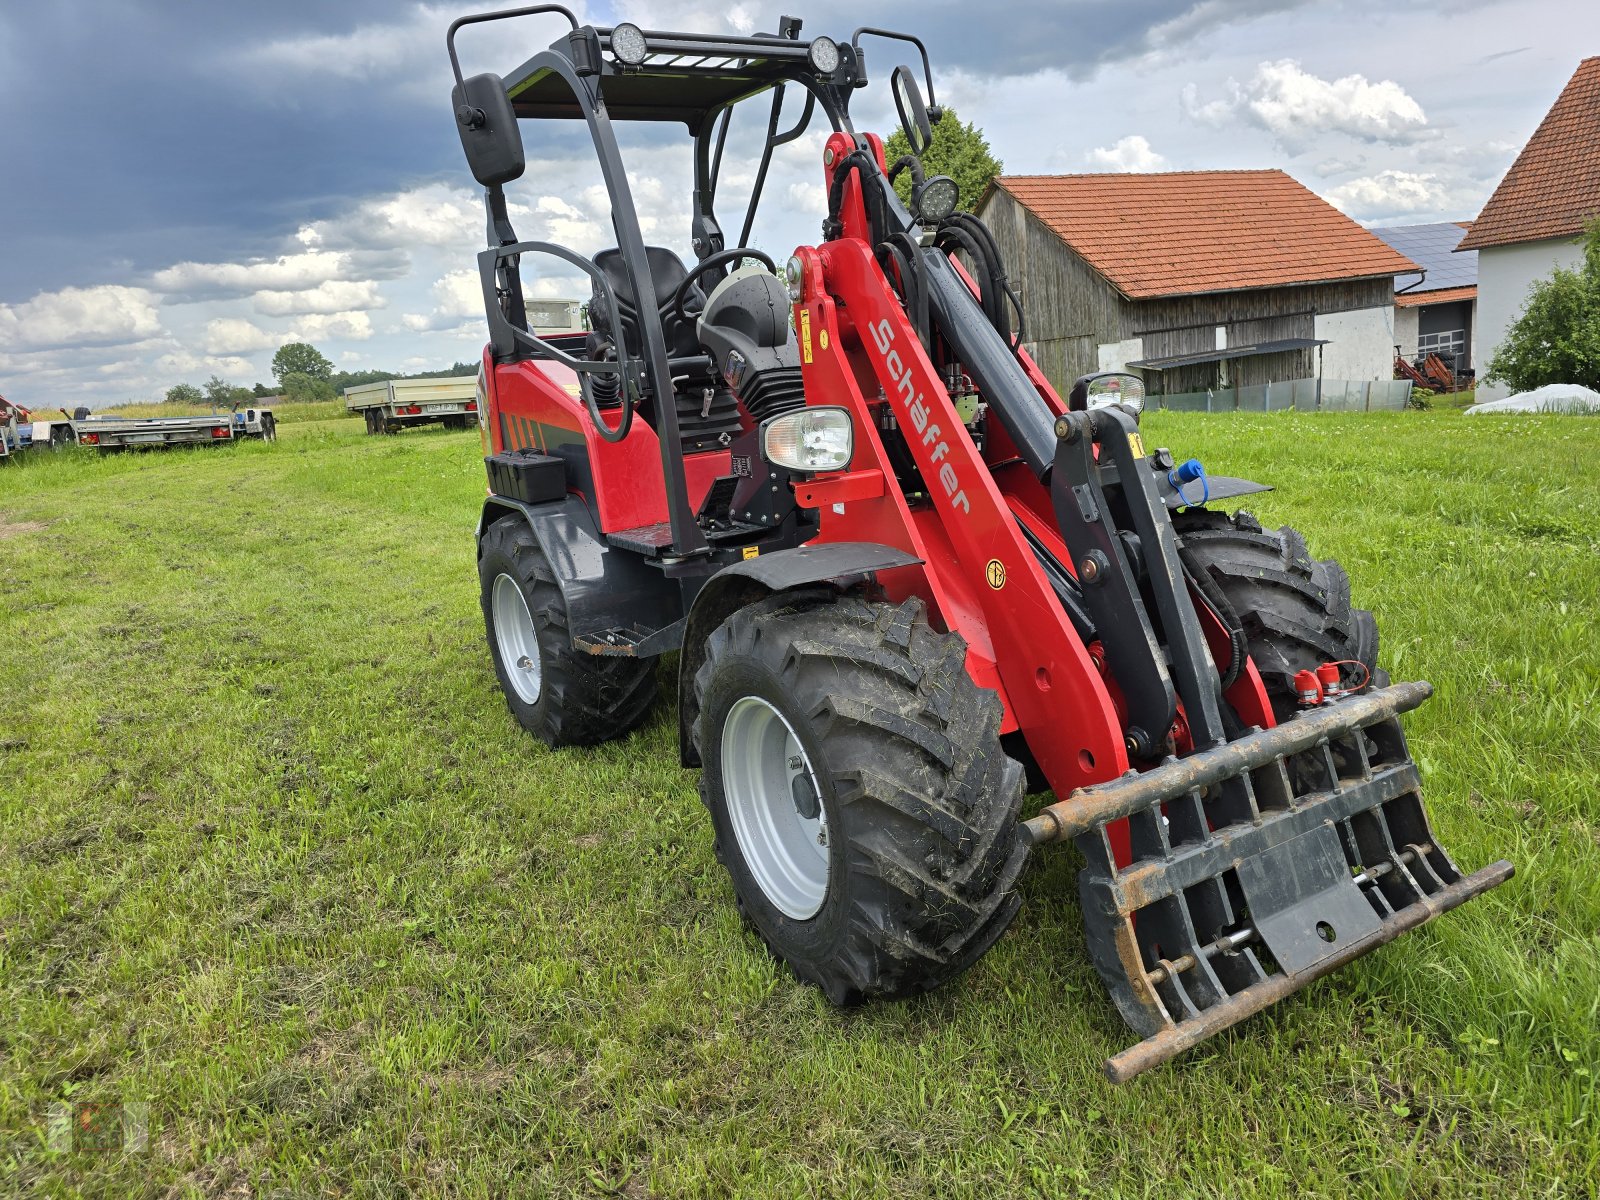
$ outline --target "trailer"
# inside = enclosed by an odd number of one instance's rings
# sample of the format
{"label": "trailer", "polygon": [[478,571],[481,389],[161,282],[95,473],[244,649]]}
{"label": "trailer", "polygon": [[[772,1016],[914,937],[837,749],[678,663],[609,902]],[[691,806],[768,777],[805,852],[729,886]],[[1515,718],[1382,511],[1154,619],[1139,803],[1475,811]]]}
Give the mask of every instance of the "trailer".
{"label": "trailer", "polygon": [[475,377],[453,377],[386,380],[345,389],[347,410],[364,416],[367,434],[390,434],[406,428],[440,422],[450,429],[465,429],[476,422],[479,409],[477,383]]}
{"label": "trailer", "polygon": [[275,440],[276,420],[271,408],[249,408],[231,412],[155,418],[102,416],[57,420],[36,420],[19,428],[19,448],[77,445],[95,448],[103,452],[140,448],[166,448],[229,443],[248,439]]}

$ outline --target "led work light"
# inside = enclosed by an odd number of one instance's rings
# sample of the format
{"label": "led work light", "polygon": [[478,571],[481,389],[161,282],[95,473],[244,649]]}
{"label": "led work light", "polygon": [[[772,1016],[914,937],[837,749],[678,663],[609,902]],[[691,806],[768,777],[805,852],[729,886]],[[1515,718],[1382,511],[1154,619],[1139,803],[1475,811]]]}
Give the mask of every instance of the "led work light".
{"label": "led work light", "polygon": [[853,426],[848,410],[837,405],[805,408],[769,419],[761,426],[760,441],[763,455],[768,462],[787,471],[809,473],[843,470],[849,466],[853,455]]}

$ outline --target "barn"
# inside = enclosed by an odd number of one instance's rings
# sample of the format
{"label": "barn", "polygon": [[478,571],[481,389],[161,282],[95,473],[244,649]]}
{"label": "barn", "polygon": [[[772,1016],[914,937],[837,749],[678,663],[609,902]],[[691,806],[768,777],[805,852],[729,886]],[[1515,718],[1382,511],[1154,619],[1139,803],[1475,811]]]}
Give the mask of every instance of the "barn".
{"label": "barn", "polygon": [[1208,407],[1316,407],[1324,397],[1354,395],[1357,402],[1328,407],[1383,407],[1407,391],[1393,386],[1395,275],[1418,270],[1416,264],[1279,170],[997,177],[976,209],[992,230],[1026,306],[1026,340],[1047,376],[1060,388],[1094,370],[1137,370],[1150,390],[1177,400],[1201,398]]}

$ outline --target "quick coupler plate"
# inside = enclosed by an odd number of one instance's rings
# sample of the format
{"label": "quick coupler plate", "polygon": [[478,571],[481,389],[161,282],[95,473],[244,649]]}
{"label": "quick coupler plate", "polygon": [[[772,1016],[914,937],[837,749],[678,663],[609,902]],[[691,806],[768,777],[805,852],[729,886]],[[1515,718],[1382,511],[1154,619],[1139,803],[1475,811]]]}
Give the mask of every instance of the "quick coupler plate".
{"label": "quick coupler plate", "polygon": [[[1397,718],[1432,695],[1429,683],[1401,683],[1298,714],[1281,724],[1108,783],[1080,789],[1024,824],[1023,835],[1034,844],[1074,837],[1086,859],[1079,888],[1091,956],[1120,1013],[1145,1040],[1106,1061],[1106,1074],[1117,1083],[1161,1063],[1332,971],[1511,877],[1514,867],[1503,860],[1465,878],[1434,838],[1421,801],[1419,778]],[[1127,819],[1132,861],[1118,867],[1107,826]]]}

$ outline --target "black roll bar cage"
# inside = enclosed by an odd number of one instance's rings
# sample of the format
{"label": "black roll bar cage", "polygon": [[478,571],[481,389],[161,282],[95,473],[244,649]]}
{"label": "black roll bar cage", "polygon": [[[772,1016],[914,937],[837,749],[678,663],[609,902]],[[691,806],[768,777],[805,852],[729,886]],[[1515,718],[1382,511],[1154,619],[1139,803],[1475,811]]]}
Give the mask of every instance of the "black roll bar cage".
{"label": "black roll bar cage", "polygon": [[[809,42],[799,40],[800,20],[783,17],[778,35],[726,36],[644,31],[649,51],[645,66],[633,67],[610,60],[612,27],[581,26],[572,11],[556,3],[463,16],[448,26],[447,48],[456,85],[466,95],[455,43],[456,32],[467,25],[534,15],[558,14],[567,20],[569,32],[518,68],[518,84],[551,74],[566,84],[589,131],[609,198],[622,264],[637,296],[654,296],[655,289],[635,206],[600,80],[652,68],[665,75],[702,75],[713,61],[730,65],[730,77],[754,63],[763,63],[761,87],[721,101],[689,125],[695,144],[692,246],[700,261],[725,249],[713,208],[732,107],[768,86],[775,90],[768,134],[742,227],[741,244],[749,237],[774,149],[801,136],[820,103],[834,129],[858,138],[848,116],[851,91],[867,84],[860,38],[878,35],[912,44],[920,51],[931,102],[933,94],[931,67],[925,47],[917,37],[863,26],[839,47],[841,64],[831,77],[820,77],[810,65]],[[603,274],[587,257],[553,243],[517,241],[509,223],[503,189],[497,184],[486,189],[489,248],[477,256],[492,351],[498,362],[525,357],[555,361],[577,373],[582,395],[601,436],[616,442],[627,434],[636,400],[649,397],[653,403],[675,556],[699,556],[710,549],[689,505],[669,356],[660,322],[640,320],[642,361],[634,361],[619,336],[616,362],[581,359],[527,330],[519,269],[522,254],[549,254],[580,268],[590,277],[612,320],[612,328],[620,331],[617,300]],[[603,422],[590,383],[597,374],[621,377],[624,417],[615,430]],[[786,84],[797,83],[807,93],[803,110],[790,130],[778,132]]]}

